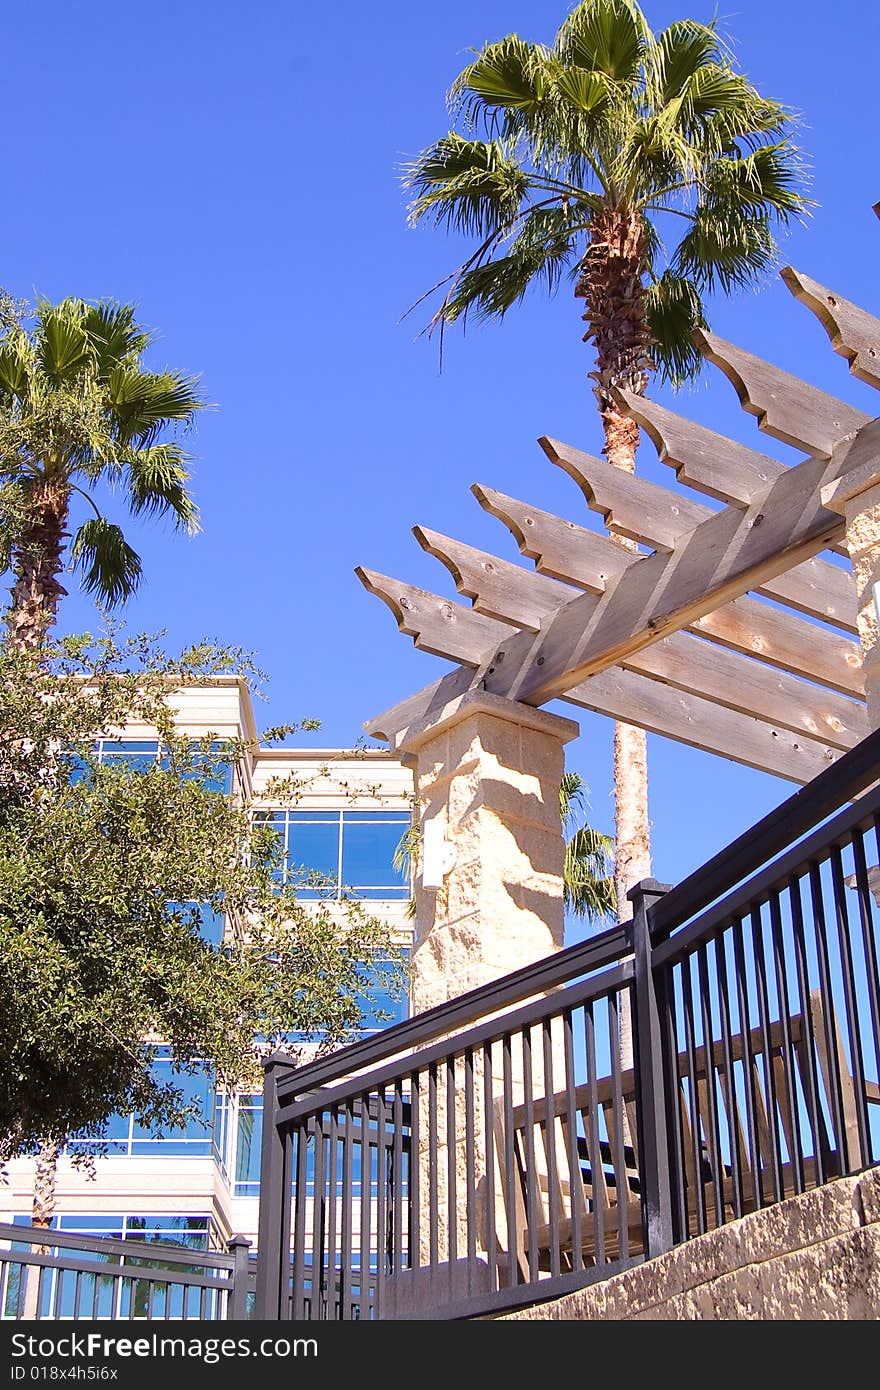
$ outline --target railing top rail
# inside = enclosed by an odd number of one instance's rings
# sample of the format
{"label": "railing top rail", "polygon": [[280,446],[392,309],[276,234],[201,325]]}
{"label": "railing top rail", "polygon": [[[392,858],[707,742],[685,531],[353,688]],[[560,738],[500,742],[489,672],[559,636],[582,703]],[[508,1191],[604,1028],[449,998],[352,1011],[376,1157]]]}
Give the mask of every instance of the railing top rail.
{"label": "railing top rail", "polygon": [[374,1067],[386,1059],[422,1046],[441,1036],[452,1033],[497,1012],[574,978],[613,963],[629,952],[626,923],[533,963],[497,981],[493,981],[384,1030],[378,1035],[355,1043],[296,1069],[282,1053],[266,1059],[264,1066],[285,1068],[278,1080],[278,1099],[281,1104],[295,1095],[314,1090],[340,1076]]}
{"label": "railing top rail", "polygon": [[218,1251],[195,1251],[170,1242],[157,1242],[132,1238],[124,1240],[112,1237],[94,1236],[10,1223],[0,1223],[0,1240],[33,1245],[92,1252],[125,1255],[129,1260],[156,1259],[171,1260],[182,1265],[224,1270],[232,1270],[234,1262],[233,1255]]}
{"label": "railing top rail", "polygon": [[[625,961],[586,982],[573,984],[566,989],[534,1000],[517,1010],[491,1017],[472,1029],[440,1041],[414,1055],[409,1054],[387,1065],[342,1081],[341,1084],[307,1092],[280,1104],[275,1119],[279,1126],[293,1124],[298,1120],[359,1096],[369,1089],[403,1080],[412,1074],[499,1039],[507,1033],[518,1031],[545,1019],[558,1016],[588,999],[595,1000],[630,985],[633,973],[632,961]],[[345,1074],[337,1071],[336,1080]]]}
{"label": "railing top rail", "polygon": [[749,908],[767,899],[776,891],[785,887],[812,862],[826,856],[834,845],[843,842],[853,831],[870,823],[880,808],[880,784],[853,805],[848,805],[837,817],[822,826],[811,836],[793,845],[789,852],[776,860],[690,922],[680,931],[658,945],[654,953],[655,964],[678,960],[695,945],[711,936],[718,927],[735,918]]}
{"label": "railing top rail", "polygon": [[880,778],[880,730],[877,730],[702,866],[670,890],[649,912],[652,935],[658,936],[690,918],[714,902],[724,893],[761,868],[810,830],[819,825],[845,801],[853,798]]}
{"label": "railing top rail", "polygon": [[31,1268],[43,1268],[94,1275],[97,1279],[130,1280],[177,1287],[231,1291],[233,1286],[231,1280],[222,1278],[220,1274],[195,1274],[182,1269],[152,1268],[123,1262],[119,1264],[102,1264],[86,1258],[88,1252],[79,1252],[81,1258],[76,1258],[76,1252],[63,1255],[40,1254],[36,1251],[0,1251],[0,1263],[13,1264]]}

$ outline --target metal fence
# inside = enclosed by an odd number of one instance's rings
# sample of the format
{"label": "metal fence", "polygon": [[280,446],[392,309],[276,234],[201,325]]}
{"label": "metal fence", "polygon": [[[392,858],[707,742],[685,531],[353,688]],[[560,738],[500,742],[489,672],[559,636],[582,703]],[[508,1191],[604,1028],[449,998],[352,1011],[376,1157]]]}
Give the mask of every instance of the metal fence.
{"label": "metal fence", "polygon": [[475,1316],[551,1297],[609,1275],[763,1206],[880,1160],[880,992],[875,891],[880,892],[880,787],[880,735],[873,735],[675,889],[647,882],[632,894],[633,920],[295,1072],[278,1058],[266,1068],[257,1303],[258,1317],[323,1319]]}
{"label": "metal fence", "polygon": [[250,1242],[240,1236],[230,1240],[228,1252],[190,1250],[170,1243],[94,1237],[15,1224],[0,1224],[0,1319],[196,1319],[200,1320],[245,1319],[251,1315],[253,1279],[249,1256]]}

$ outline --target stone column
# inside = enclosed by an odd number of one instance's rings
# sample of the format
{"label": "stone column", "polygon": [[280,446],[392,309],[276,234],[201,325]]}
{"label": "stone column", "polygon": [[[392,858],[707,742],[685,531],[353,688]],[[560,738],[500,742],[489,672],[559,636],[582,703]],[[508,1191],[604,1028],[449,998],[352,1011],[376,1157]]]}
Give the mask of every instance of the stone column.
{"label": "stone column", "polygon": [[838,497],[832,504],[836,510],[843,511],[847,523],[846,543],[852,563],[858,602],[857,626],[862,649],[862,662],[869,726],[872,731],[880,727],[880,636],[874,597],[874,586],[880,583],[880,483],[876,483],[866,489],[851,496]]}
{"label": "stone column", "polygon": [[413,1012],[420,1012],[550,954],[563,945],[563,842],[559,811],[559,788],[563,772],[563,745],[578,736],[575,722],[483,692],[470,692],[452,702],[427,725],[410,730],[398,751],[415,766],[423,849],[416,887],[416,937],[412,968]]}
{"label": "stone column", "polygon": [[[563,884],[564,848],[559,809],[559,789],[564,767],[563,746],[579,733],[576,723],[484,692],[470,692],[453,701],[422,726],[409,730],[397,751],[415,767],[423,845],[416,885],[416,939],[412,965],[413,1013],[421,1012],[551,954],[563,945]],[[485,1274],[507,1241],[500,1179],[483,1126],[484,1064],[479,1054],[472,1062],[476,1105],[473,1120],[472,1173],[467,1163],[463,1064],[460,1058],[451,1075],[442,1067],[436,1083],[435,1141],[430,1140],[431,1116],[424,1090],[420,1101],[420,1264],[429,1280],[419,1295],[430,1300],[431,1279],[438,1279],[438,1298],[480,1274],[464,1259],[469,1237],[476,1243],[479,1263]],[[485,1204],[489,1182],[495,1193],[496,1231],[493,1249],[487,1249]],[[469,1232],[464,1198],[467,1182],[476,1180],[477,1201]],[[522,1056],[512,1059],[513,1103],[522,1099]],[[534,1093],[540,1096],[543,1076],[540,1039],[535,1039]],[[456,1180],[456,1220],[448,1220],[450,1171]],[[500,1097],[502,1084],[500,1056],[490,1087]],[[437,1220],[431,1224],[428,1209],[431,1184],[436,1192]],[[447,1120],[454,1113],[454,1157],[449,1150]]]}

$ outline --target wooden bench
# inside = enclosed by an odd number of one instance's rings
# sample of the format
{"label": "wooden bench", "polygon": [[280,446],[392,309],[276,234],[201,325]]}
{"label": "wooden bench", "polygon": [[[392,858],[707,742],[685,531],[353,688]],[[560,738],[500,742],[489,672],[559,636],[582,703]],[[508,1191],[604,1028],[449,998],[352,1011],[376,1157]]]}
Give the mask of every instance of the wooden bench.
{"label": "wooden bench", "polygon": [[[693,1048],[693,1068],[688,1051],[677,1056],[679,1178],[690,1236],[833,1177],[858,1170],[871,1160],[860,1140],[855,1090],[835,1017],[827,1028],[818,991],[810,995],[809,1012],[752,1032]],[[502,1273],[514,1250],[520,1280],[529,1280],[538,1271],[571,1269],[576,1245],[586,1266],[644,1253],[634,1072],[630,1069],[618,1078],[608,1077],[514,1107],[506,1125],[503,1100],[495,1103],[496,1194],[507,1230],[507,1249],[498,1252]],[[509,1143],[514,1157],[515,1181],[507,1184],[501,1176]],[[865,1087],[866,1102],[880,1103],[879,1087],[871,1081]],[[715,1152],[725,1155],[715,1172],[710,1156]]]}

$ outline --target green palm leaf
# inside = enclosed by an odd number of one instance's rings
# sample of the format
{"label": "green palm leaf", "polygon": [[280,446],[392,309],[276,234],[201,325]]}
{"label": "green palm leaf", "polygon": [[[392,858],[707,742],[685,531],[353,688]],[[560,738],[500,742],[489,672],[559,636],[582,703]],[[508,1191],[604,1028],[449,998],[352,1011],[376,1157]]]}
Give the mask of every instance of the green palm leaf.
{"label": "green palm leaf", "polygon": [[83,586],[86,592],[94,594],[110,607],[115,606],[133,595],[137,590],[142,574],[142,567],[139,555],[127,544],[120,527],[99,517],[88,520],[79,527],[71,546],[71,556],[75,568],[81,572]]}

